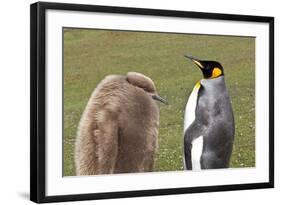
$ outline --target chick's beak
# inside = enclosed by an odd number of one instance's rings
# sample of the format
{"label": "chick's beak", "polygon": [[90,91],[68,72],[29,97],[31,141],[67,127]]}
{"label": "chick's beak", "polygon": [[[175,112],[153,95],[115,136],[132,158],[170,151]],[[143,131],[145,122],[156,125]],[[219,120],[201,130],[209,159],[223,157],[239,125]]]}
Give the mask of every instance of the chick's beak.
{"label": "chick's beak", "polygon": [[152,97],[153,99],[163,103],[167,105],[168,105],[168,102],[164,99],[158,95],[152,95]]}
{"label": "chick's beak", "polygon": [[191,60],[192,60],[193,63],[197,65],[200,69],[204,69],[204,65],[203,64],[201,60],[200,62],[200,60],[188,55],[184,55],[185,57]]}

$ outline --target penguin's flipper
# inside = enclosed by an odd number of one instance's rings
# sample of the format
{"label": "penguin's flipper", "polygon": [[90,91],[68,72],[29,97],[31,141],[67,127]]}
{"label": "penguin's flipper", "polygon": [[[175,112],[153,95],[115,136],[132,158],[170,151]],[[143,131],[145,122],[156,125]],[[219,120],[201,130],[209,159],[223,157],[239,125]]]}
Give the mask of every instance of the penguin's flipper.
{"label": "penguin's flipper", "polygon": [[110,174],[114,173],[115,166],[118,153],[118,125],[116,117],[112,112],[109,112],[105,110],[101,110],[97,115],[97,129],[94,130],[94,139],[96,142],[96,146],[97,164],[94,166],[97,166],[97,173],[95,174]]}
{"label": "penguin's flipper", "polygon": [[188,128],[185,132],[184,139],[184,152],[185,164],[185,168],[188,170],[192,170],[192,144],[195,139],[203,135],[204,134],[202,134],[204,130],[203,129],[197,121],[194,121]]}
{"label": "penguin's flipper", "polygon": [[187,138],[185,133],[184,142],[184,169],[189,170],[193,169],[192,168],[191,154],[192,144],[189,142],[188,137]]}

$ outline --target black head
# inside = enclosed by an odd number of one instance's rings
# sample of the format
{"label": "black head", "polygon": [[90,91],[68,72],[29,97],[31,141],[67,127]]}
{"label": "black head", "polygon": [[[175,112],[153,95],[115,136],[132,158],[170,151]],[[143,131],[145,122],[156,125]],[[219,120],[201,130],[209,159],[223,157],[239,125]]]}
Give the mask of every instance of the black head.
{"label": "black head", "polygon": [[224,75],[223,67],[222,66],[219,62],[206,60],[200,60],[195,58],[191,56],[186,55],[184,56],[191,60],[192,60],[192,62],[196,64],[201,70],[203,74],[204,78],[208,79],[211,78],[216,78],[220,76]]}

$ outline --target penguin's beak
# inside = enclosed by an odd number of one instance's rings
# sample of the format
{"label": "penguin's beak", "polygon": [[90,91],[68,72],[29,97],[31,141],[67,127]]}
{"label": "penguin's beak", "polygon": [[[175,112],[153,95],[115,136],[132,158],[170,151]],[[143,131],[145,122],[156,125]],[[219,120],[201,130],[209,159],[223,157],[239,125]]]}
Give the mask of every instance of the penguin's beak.
{"label": "penguin's beak", "polygon": [[200,60],[188,55],[184,55],[185,57],[189,59],[201,69],[204,69],[205,68],[203,62],[201,61]]}
{"label": "penguin's beak", "polygon": [[158,95],[152,95],[152,97],[153,99],[163,103],[167,105],[168,105],[168,102],[164,99]]}

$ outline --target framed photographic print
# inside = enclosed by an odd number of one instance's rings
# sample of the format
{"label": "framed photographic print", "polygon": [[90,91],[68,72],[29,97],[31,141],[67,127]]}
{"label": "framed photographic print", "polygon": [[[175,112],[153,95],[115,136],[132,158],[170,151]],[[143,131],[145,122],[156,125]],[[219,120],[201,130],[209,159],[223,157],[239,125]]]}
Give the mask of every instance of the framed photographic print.
{"label": "framed photographic print", "polygon": [[175,194],[266,188],[274,188],[274,18],[270,17],[149,9],[39,2],[31,5],[31,138],[30,199],[36,203],[51,202]]}

